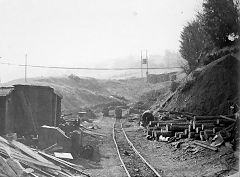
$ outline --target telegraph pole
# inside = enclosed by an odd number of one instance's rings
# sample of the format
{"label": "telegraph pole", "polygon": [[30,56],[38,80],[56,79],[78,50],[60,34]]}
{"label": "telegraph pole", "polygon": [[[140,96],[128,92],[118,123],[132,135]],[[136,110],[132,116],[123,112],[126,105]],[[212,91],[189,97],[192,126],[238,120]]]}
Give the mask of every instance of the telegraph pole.
{"label": "telegraph pole", "polygon": [[148,54],[146,49],[146,64],[147,66],[146,77],[148,83],[148,73],[149,75],[148,70]]}
{"label": "telegraph pole", "polygon": [[147,75],[146,78],[148,75],[148,54],[146,49],[146,62],[147,68],[146,75]]}
{"label": "telegraph pole", "polygon": [[[0,77],[0,85],[1,83],[1,75]],[[2,58],[1,56],[0,59]]]}
{"label": "telegraph pole", "polygon": [[27,82],[27,54],[25,54],[25,82]]}
{"label": "telegraph pole", "polygon": [[141,51],[141,76],[143,79],[143,65],[146,65],[146,79],[148,76],[148,53],[146,49],[145,52],[145,57],[143,57],[142,50]]}
{"label": "telegraph pole", "polygon": [[142,66],[143,62],[142,53],[142,49],[141,51],[141,78],[143,78],[143,70]]}

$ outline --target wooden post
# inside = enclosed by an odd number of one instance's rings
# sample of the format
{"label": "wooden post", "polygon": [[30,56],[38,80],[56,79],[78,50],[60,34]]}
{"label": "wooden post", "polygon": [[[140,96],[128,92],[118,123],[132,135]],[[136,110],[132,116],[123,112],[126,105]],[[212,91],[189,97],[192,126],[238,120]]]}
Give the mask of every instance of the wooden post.
{"label": "wooden post", "polygon": [[194,119],[193,124],[193,130],[197,129],[196,128],[196,121]]}
{"label": "wooden post", "polygon": [[201,133],[199,132],[203,130],[202,127],[197,127],[196,129],[196,133]]}
{"label": "wooden post", "polygon": [[195,132],[189,132],[188,137],[189,138],[194,138],[195,136]]}

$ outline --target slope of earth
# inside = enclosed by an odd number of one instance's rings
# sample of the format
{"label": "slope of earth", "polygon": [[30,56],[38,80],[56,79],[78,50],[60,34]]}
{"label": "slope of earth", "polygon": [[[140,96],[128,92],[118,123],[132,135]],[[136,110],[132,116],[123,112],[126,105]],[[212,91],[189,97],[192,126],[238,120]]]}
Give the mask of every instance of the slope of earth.
{"label": "slope of earth", "polygon": [[[54,77],[40,78],[36,78],[28,79],[28,80],[27,84],[40,85],[49,86],[55,89],[56,92],[61,94],[63,96],[62,105],[62,112],[73,112],[78,111],[82,107],[88,107],[99,104],[111,102],[116,102],[116,100],[110,97],[111,93],[101,86],[96,79],[92,78],[80,78],[76,76],[72,75],[71,75],[67,77]],[[18,80],[13,81],[9,82],[4,85],[25,84],[23,80]]]}
{"label": "slope of earth", "polygon": [[138,101],[141,96],[146,93],[153,90],[157,90],[168,87],[170,86],[171,82],[165,82],[153,84],[149,83],[146,82],[146,78],[129,78],[131,79],[122,80],[124,79],[118,80],[103,80],[99,81],[108,91],[116,95],[120,95],[132,101]]}
{"label": "slope of earth", "polygon": [[191,112],[200,115],[208,115],[225,114],[229,114],[229,110],[230,106],[234,105],[239,103],[239,94],[238,90],[239,86],[239,65],[240,67],[239,55],[238,57],[231,55],[227,55],[201,68],[200,68],[192,73],[185,79],[184,83],[180,85],[174,94],[166,100],[164,104],[161,105],[161,109],[176,111]]}
{"label": "slope of earth", "polygon": [[[92,78],[81,78],[75,75],[71,75],[67,77],[59,77],[29,78],[27,84],[40,85],[50,86],[55,89],[55,91],[63,96],[62,105],[62,113],[74,112],[78,112],[82,107],[91,107],[101,105],[122,105],[122,99],[117,99],[118,97],[132,101],[136,100],[144,93],[151,90],[155,90],[167,87],[171,84],[167,82],[155,84],[150,84],[145,81],[141,79],[112,80],[99,80]],[[6,86],[17,84],[26,84],[23,79],[19,79],[3,84]]]}

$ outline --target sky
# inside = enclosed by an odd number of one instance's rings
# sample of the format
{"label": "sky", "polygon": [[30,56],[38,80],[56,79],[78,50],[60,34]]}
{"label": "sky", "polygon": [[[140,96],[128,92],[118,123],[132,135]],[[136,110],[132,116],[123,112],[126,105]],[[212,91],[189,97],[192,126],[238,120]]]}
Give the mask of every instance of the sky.
{"label": "sky", "polygon": [[[175,51],[179,50],[180,33],[187,22],[193,19],[197,11],[201,9],[202,0],[20,0],[0,0],[0,62],[7,62],[17,64],[24,64],[26,53],[28,64],[33,65],[61,66],[70,67],[107,67],[116,61],[120,61],[125,58],[134,58],[139,59],[141,50],[148,50],[149,56],[154,55],[163,55],[166,50]],[[4,82],[24,76],[24,68],[5,65],[0,65],[0,80]],[[68,74],[76,71],[57,70],[29,68],[27,73],[28,77]],[[95,71],[88,74],[90,77],[94,73],[96,77],[101,75]],[[87,75],[86,71],[78,71],[80,75]]]}

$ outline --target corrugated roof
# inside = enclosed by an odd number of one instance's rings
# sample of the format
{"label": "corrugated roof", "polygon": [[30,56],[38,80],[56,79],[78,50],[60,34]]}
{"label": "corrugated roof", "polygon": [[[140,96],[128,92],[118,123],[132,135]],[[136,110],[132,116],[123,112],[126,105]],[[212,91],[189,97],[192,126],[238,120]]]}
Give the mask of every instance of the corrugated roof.
{"label": "corrugated roof", "polygon": [[0,96],[6,96],[10,94],[14,89],[14,87],[0,87]]}

